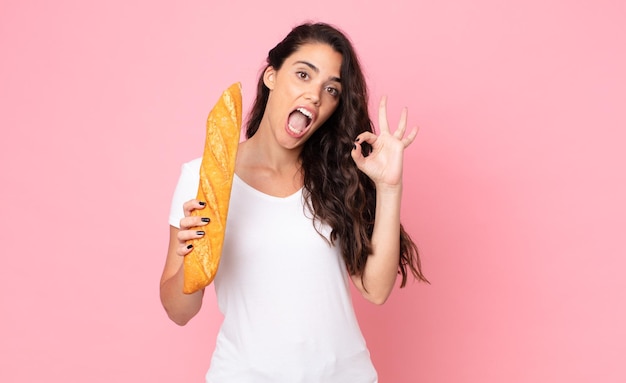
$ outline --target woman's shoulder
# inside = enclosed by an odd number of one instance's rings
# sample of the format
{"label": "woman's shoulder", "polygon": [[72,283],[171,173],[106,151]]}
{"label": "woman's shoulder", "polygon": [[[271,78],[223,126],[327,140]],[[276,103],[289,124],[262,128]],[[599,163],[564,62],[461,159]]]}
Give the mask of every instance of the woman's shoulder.
{"label": "woman's shoulder", "polygon": [[181,171],[184,173],[191,172],[195,174],[195,173],[199,173],[200,168],[202,159],[201,157],[189,161],[182,164]]}

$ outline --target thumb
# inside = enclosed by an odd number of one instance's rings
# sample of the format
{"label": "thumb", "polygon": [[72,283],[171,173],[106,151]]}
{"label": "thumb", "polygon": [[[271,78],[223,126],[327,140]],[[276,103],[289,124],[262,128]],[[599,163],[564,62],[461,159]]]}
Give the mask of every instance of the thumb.
{"label": "thumb", "polygon": [[365,160],[365,157],[363,156],[362,149],[360,142],[358,142],[353,144],[353,148],[351,152],[351,157],[359,169],[362,165]]}

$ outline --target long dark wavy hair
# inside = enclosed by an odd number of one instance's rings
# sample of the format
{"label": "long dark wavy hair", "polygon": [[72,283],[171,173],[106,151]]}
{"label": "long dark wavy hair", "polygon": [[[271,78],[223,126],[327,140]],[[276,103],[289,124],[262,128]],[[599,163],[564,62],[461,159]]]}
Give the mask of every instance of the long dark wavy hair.
{"label": "long dark wavy hair", "polygon": [[[370,239],[374,228],[376,191],[372,180],[359,170],[351,157],[354,141],[358,134],[366,131],[373,132],[373,126],[368,114],[368,93],[365,80],[356,54],[349,39],[335,27],[324,23],[307,23],[295,27],[282,41],[269,51],[265,69],[271,66],[278,71],[286,59],[303,45],[309,43],[326,43],[343,57],[340,73],[342,92],[337,108],[328,119],[305,143],[300,156],[304,182],[304,193],[306,202],[314,213],[316,219],[328,224],[332,229],[329,240],[332,244],[339,243],[349,273],[362,278],[368,256],[372,252]],[[402,275],[401,287],[405,287],[409,270],[417,280],[428,282],[423,274],[417,247],[401,225],[400,230],[400,259],[397,272]],[[256,133],[264,114],[270,91],[264,84],[262,71],[257,84],[257,95],[247,120],[246,135],[249,139]],[[370,151],[364,144],[364,155]]]}

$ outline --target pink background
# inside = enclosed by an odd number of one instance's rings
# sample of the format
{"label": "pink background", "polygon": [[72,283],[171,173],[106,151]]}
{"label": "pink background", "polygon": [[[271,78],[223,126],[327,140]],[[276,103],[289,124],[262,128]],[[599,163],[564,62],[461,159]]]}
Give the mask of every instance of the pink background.
{"label": "pink background", "polygon": [[622,1],[495,0],[258,2],[224,1],[40,1],[2,0],[0,7],[0,165],[1,169],[0,230],[3,250],[0,271],[0,382],[202,382],[220,319],[213,294],[208,294],[202,312],[187,327],[179,328],[167,319],[158,299],[158,283],[166,252],[170,198],[182,163],[201,154],[205,117],[221,91],[233,81],[243,81],[245,106],[252,102],[253,84],[267,52],[294,25],[309,18],[335,23],[348,32],[363,60],[374,102],[387,93],[394,123],[402,106],[409,106],[411,123],[422,126],[417,142],[406,152],[403,222],[419,244],[431,286],[415,284],[395,292],[385,306],[376,307],[355,296],[355,305],[382,382],[626,382],[626,243],[626,154],[626,3]]}

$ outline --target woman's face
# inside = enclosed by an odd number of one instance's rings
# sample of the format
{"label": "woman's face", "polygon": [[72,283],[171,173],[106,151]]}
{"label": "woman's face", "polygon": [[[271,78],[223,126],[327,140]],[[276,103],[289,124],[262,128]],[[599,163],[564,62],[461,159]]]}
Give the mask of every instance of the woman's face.
{"label": "woman's face", "polygon": [[342,56],[329,45],[322,43],[309,43],[302,46],[285,60],[279,71],[269,66],[264,73],[264,83],[270,90],[263,120],[268,124],[276,139],[283,147],[291,149],[301,146],[334,112],[339,102],[342,91],[340,73],[342,62]]}

